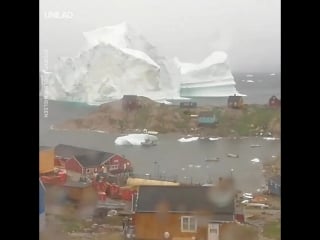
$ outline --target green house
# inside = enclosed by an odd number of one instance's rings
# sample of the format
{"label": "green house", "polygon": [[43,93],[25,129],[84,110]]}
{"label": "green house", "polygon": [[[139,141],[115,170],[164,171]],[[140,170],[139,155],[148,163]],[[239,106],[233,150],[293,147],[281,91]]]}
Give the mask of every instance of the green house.
{"label": "green house", "polygon": [[198,125],[215,125],[217,123],[217,119],[215,115],[212,111],[207,111],[205,112],[200,112],[198,118]]}

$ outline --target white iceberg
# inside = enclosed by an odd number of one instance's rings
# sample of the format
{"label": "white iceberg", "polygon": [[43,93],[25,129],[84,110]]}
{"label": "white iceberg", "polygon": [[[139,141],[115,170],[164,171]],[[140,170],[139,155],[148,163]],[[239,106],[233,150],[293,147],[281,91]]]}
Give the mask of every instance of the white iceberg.
{"label": "white iceberg", "polygon": [[84,48],[76,57],[60,58],[50,73],[42,70],[41,75],[42,82],[40,94],[51,100],[81,102],[93,105],[97,105],[119,99],[124,95],[140,95],[165,104],[172,104],[169,100],[182,99],[186,97],[227,97],[235,94],[245,96],[236,90],[233,76],[227,63],[227,54],[223,52],[213,52],[199,64],[185,63],[180,62],[177,58],[169,60],[158,54],[157,49],[136,32],[126,22],[117,25],[104,27],[83,33],[86,43]]}
{"label": "white iceberg", "polygon": [[[77,56],[73,58],[60,58],[54,67],[52,72],[41,72],[41,78],[46,80],[47,87],[46,98],[53,100],[83,102],[94,105],[99,105],[99,104],[122,98],[123,95],[132,94],[144,96],[156,100],[160,99],[167,104],[171,104],[164,99],[174,99],[179,97],[179,79],[170,77],[170,72],[174,72],[174,64],[159,55],[154,47],[150,44],[141,36],[133,31],[125,22],[114,26],[100,28],[96,30],[84,33],[85,38],[87,43],[85,49]],[[44,95],[43,88],[40,94]]]}
{"label": "white iceberg", "polygon": [[178,139],[179,142],[183,142],[183,143],[196,141],[200,138],[198,137],[194,137],[184,138],[185,137]]}
{"label": "white iceberg", "polygon": [[220,51],[216,51],[211,54],[200,63],[196,64],[192,63],[187,63],[181,62],[177,57],[173,60],[180,71],[181,76],[180,96],[185,97],[225,97],[230,96],[235,94],[241,96],[246,96],[238,92],[235,87],[236,84],[227,62],[227,53]]}
{"label": "white iceberg", "polygon": [[115,144],[118,145],[130,145],[139,146],[143,143],[147,141],[151,141],[153,142],[158,141],[158,138],[156,136],[148,134],[127,134],[129,135],[117,137],[115,140]]}

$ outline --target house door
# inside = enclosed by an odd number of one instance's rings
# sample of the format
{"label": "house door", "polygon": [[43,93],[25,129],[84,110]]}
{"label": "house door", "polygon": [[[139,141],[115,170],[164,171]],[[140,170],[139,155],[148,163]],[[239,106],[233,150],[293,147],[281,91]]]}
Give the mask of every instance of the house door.
{"label": "house door", "polygon": [[208,240],[219,240],[219,224],[215,223],[209,223],[208,226]]}

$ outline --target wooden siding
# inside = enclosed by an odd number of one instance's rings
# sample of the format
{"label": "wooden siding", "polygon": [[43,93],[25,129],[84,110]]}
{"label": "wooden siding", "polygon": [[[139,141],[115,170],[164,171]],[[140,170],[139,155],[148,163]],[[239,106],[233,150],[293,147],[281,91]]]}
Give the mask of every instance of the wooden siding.
{"label": "wooden siding", "polygon": [[76,159],[72,158],[71,159],[66,161],[65,166],[66,170],[69,171],[77,172],[78,173],[83,174],[83,169],[79,162]]}
{"label": "wooden siding", "polygon": [[76,187],[70,187],[64,186],[65,189],[67,194],[67,198],[81,203],[85,203],[94,202],[96,199],[96,193],[92,187],[93,186],[82,187],[84,188]]}
{"label": "wooden siding", "polygon": [[39,168],[40,174],[43,174],[53,172],[54,168],[54,160],[55,156],[54,153],[54,149],[46,149],[48,150],[43,150],[39,152]]}
{"label": "wooden siding", "polygon": [[108,171],[113,174],[123,173],[124,172],[128,172],[132,170],[132,166],[130,161],[118,155],[114,155],[113,157],[104,162],[108,167]]}
{"label": "wooden siding", "polygon": [[189,214],[165,213],[135,213],[134,220],[136,228],[136,239],[163,239],[164,232],[169,232],[172,239],[175,238],[187,238],[191,239],[194,235],[198,239],[207,239],[207,235],[208,223],[210,216],[197,216],[197,232],[181,232],[181,216],[194,216]]}

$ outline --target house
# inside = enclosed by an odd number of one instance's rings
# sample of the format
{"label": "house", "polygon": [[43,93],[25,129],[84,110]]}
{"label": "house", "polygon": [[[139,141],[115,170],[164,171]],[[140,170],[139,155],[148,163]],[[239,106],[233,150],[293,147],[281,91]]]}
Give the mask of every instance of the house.
{"label": "house", "polygon": [[269,100],[269,106],[272,107],[280,107],[281,105],[281,100],[276,97],[277,96],[272,96]]}
{"label": "house", "polygon": [[268,180],[268,189],[269,193],[275,195],[280,196],[281,194],[281,176],[279,175],[273,177]]}
{"label": "house", "polygon": [[39,148],[39,166],[40,174],[45,174],[52,173],[54,170],[54,148],[41,146]]}
{"label": "house", "polygon": [[195,102],[181,102],[180,104],[180,108],[196,108],[197,107],[197,103]]}
{"label": "house", "polygon": [[239,109],[237,108],[242,108],[243,106],[243,98],[241,96],[237,96],[236,94],[232,96],[229,96],[228,99],[228,107],[230,108]]}
{"label": "house", "polygon": [[129,173],[132,171],[132,166],[130,161],[126,159],[122,156],[112,153],[105,152],[67,145],[61,145],[56,146],[55,150],[56,158],[61,160],[64,164],[67,171],[68,176],[75,181],[79,180],[81,176],[86,175],[92,175],[96,172],[103,172],[118,175]]}
{"label": "house", "polygon": [[151,240],[156,239],[186,240],[195,239],[219,239],[219,236],[224,234],[224,229],[229,223],[233,223],[235,212],[234,195],[229,195],[223,194],[213,187],[197,186],[140,186],[137,195],[133,197],[133,202],[132,206],[134,211],[133,218],[133,223],[135,226],[135,231],[136,239],[147,239]]}
{"label": "house", "polygon": [[83,152],[81,148],[63,144],[60,144],[56,146],[54,150],[55,152],[55,158],[54,162],[55,166],[64,167],[65,167],[65,165],[66,161],[70,160],[75,154]]}
{"label": "house", "polygon": [[139,107],[138,100],[138,96],[136,95],[124,95],[122,99],[122,106],[124,110],[131,110],[135,109]]}
{"label": "house", "polygon": [[215,115],[212,111],[202,111],[204,112],[200,112],[198,116],[198,126],[212,126],[216,124],[217,123],[217,119]]}
{"label": "house", "polygon": [[45,226],[45,216],[46,212],[45,205],[45,193],[46,191],[44,186],[40,178],[39,179],[39,231],[42,232],[44,230]]}

